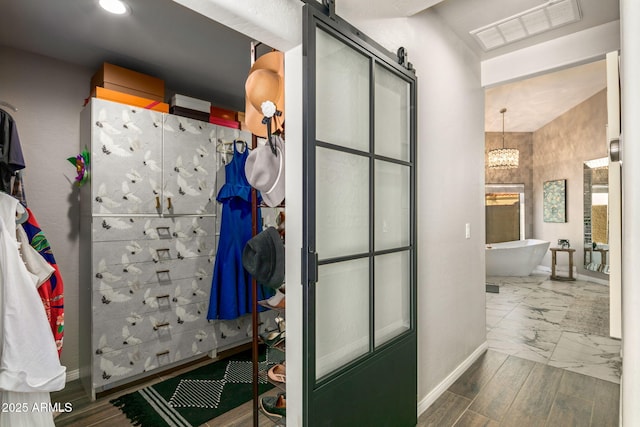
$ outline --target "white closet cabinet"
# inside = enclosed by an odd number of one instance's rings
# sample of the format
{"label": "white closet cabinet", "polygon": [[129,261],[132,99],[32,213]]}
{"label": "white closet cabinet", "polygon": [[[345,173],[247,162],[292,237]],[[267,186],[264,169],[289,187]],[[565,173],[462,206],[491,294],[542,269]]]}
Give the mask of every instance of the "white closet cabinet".
{"label": "white closet cabinet", "polygon": [[81,227],[80,291],[81,317],[81,379],[91,395],[142,377],[157,369],[166,368],[205,354],[246,342],[251,334],[249,315],[234,321],[210,322],[206,319],[219,224],[216,215],[216,172],[222,165],[217,157],[216,142],[221,138],[249,140],[250,134],[194,120],[94,98],[81,115],[81,146],[91,153],[89,182],[80,189]]}

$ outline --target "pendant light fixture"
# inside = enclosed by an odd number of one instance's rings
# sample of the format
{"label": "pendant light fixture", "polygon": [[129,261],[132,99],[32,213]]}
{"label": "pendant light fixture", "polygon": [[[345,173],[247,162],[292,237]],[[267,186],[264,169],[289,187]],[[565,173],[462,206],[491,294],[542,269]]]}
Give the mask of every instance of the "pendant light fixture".
{"label": "pendant light fixture", "polygon": [[508,109],[503,108],[499,111],[502,115],[502,148],[497,149],[493,149],[488,152],[488,159],[487,166],[491,169],[514,169],[519,167],[519,150],[515,148],[505,148],[504,115]]}

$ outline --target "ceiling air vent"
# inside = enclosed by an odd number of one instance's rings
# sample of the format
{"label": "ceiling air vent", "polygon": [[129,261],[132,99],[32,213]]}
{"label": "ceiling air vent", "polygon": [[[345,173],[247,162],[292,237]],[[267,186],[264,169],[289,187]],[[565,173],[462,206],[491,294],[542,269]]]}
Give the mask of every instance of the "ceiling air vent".
{"label": "ceiling air vent", "polygon": [[500,47],[513,42],[581,20],[581,13],[577,0],[551,0],[544,4],[469,32],[476,39],[482,48],[486,51]]}

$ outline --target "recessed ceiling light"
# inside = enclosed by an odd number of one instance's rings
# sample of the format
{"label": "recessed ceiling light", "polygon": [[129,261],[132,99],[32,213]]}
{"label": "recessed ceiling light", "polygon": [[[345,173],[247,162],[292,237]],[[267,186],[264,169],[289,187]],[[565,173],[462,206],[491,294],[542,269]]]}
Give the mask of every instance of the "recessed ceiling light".
{"label": "recessed ceiling light", "polygon": [[120,0],[99,0],[100,6],[105,10],[111,13],[120,15],[127,14],[130,10],[126,3]]}

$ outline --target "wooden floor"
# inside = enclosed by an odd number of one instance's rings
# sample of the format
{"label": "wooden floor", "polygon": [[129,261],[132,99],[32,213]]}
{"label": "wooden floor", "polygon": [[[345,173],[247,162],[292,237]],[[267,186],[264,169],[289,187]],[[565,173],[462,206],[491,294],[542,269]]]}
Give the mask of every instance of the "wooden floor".
{"label": "wooden floor", "polygon": [[[481,426],[530,427],[542,426],[557,427],[577,426],[582,427],[618,427],[619,385],[614,383],[494,351],[488,350],[429,408],[419,418],[418,427],[432,426],[437,427],[477,427]],[[128,426],[132,425],[122,412],[108,402],[115,397],[165,379],[170,376],[158,376],[143,384],[101,398],[91,403],[77,381],[69,383],[63,391],[52,394],[52,401],[61,403],[72,402],[73,412],[60,414],[55,421],[56,426],[76,426],[81,427],[104,426]],[[202,425],[209,427],[239,427],[252,426],[252,401]],[[172,372],[171,377],[210,362],[201,362],[186,368]],[[260,414],[260,426],[270,427],[276,424]]]}
{"label": "wooden floor", "polygon": [[[117,397],[165,380],[197,368],[214,361],[206,358],[202,360],[171,372],[150,377],[147,381],[135,385],[101,397],[92,403],[78,380],[68,383],[63,391],[51,393],[52,403],[60,402],[63,409],[66,403],[71,403],[72,411],[60,414],[55,417],[55,425],[60,427],[64,426],[71,427],[111,427],[116,426],[121,427],[132,426],[132,424],[121,411],[108,402]],[[202,427],[244,427],[253,425],[253,414],[252,395],[247,395],[248,402],[202,425]],[[260,413],[259,422],[260,427],[273,427],[278,425]],[[276,394],[280,391],[276,388],[263,395]],[[222,356],[228,356],[238,351],[234,351]],[[154,426],[142,426],[146,427],[156,427]]]}
{"label": "wooden floor", "polygon": [[490,349],[479,359],[439,398],[419,417],[418,426],[446,427],[450,426],[465,427],[487,426],[524,427],[548,426],[553,427],[599,427],[618,426],[619,400],[619,384],[614,383],[494,351]]}

